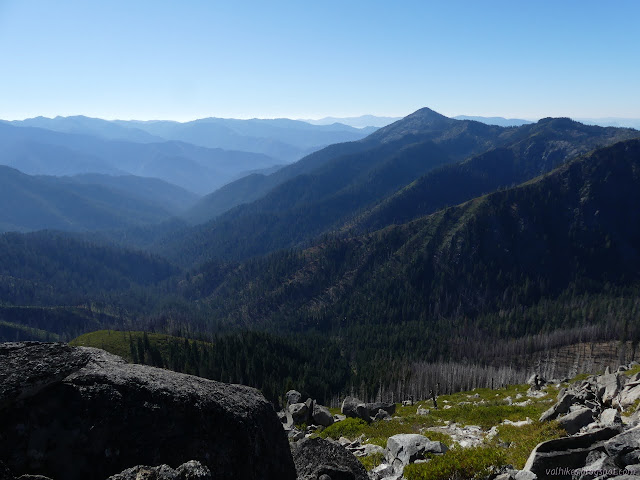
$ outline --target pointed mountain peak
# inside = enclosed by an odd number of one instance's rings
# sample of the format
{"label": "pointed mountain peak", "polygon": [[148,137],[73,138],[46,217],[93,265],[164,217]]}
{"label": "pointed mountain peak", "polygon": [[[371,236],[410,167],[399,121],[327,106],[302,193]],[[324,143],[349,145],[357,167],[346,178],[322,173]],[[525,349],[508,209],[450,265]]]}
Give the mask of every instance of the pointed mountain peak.
{"label": "pointed mountain peak", "polygon": [[427,107],[424,107],[411,114],[407,118],[413,118],[411,117],[419,118],[423,120],[432,120],[430,121],[438,120],[442,121],[443,120],[451,120],[451,119]]}

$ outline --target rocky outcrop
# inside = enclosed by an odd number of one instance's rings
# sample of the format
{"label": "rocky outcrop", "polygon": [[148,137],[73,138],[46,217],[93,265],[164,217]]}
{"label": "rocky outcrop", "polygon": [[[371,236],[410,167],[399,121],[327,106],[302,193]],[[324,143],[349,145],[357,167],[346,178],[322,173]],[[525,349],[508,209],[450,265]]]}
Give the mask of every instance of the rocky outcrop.
{"label": "rocky outcrop", "polygon": [[294,480],[296,475],[287,440],[273,408],[257,390],[239,385],[229,385],[147,366],[127,364],[120,358],[97,349],[70,347],[64,344],[22,343],[0,345],[0,459],[16,474],[42,474],[58,480],[101,479],[137,465],[180,465],[191,460],[197,460],[210,469],[212,480],[232,479]]}
{"label": "rocky outcrop", "polygon": [[619,429],[611,428],[604,428],[594,432],[572,437],[567,437],[548,441],[537,445],[530,455],[523,470],[531,472],[541,478],[547,478],[547,471],[554,468],[558,468],[559,473],[553,477],[571,479],[570,470],[581,468],[585,466],[589,453],[597,449],[603,449],[606,441],[621,433]]}
{"label": "rocky outcrop", "polygon": [[[342,403],[341,411],[346,417],[357,418],[370,422],[378,416],[377,420],[388,418],[395,413],[396,404],[390,403],[376,402],[370,403],[366,403],[354,397],[347,396]],[[379,414],[381,409],[384,413]]]}
{"label": "rocky outcrop", "polygon": [[343,400],[341,408],[341,413],[350,418],[360,418],[366,421],[370,422],[371,418],[369,414],[369,410],[364,402],[354,397],[348,396]]}
{"label": "rocky outcrop", "polygon": [[161,465],[156,467],[142,466],[133,467],[110,477],[106,480],[140,480],[144,479],[155,480],[211,480],[212,477],[209,468],[196,461],[190,461],[174,469],[166,465]]}
{"label": "rocky outcrop", "polygon": [[632,365],[619,368],[614,373],[606,372],[602,375],[590,377],[573,385],[561,395],[557,403],[541,416],[542,421],[557,418],[558,422],[571,436],[541,443],[534,450],[529,457],[523,473],[529,472],[540,478],[560,478],[583,480],[617,478],[626,478],[640,471],[640,426],[636,426],[638,413],[623,418],[619,412],[631,403],[621,399],[636,396],[632,392],[638,387],[637,378],[623,374]]}
{"label": "rocky outcrop", "polygon": [[293,457],[298,475],[298,480],[369,480],[368,475],[362,464],[349,452],[338,443],[316,437],[317,438],[306,438],[292,445]]}

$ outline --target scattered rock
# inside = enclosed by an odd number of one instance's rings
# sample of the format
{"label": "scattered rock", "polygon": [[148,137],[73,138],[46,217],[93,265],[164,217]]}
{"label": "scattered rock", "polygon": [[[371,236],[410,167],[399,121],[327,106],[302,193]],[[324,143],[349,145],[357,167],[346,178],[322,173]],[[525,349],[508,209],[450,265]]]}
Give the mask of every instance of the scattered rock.
{"label": "scattered rock", "polygon": [[547,383],[546,381],[541,375],[537,374],[532,374],[529,379],[528,378],[527,384],[531,386],[532,389],[538,390]]}
{"label": "scattered rock", "polygon": [[293,459],[298,473],[298,480],[317,480],[323,475],[328,475],[331,480],[368,480],[368,475],[362,464],[339,443],[317,438],[306,438],[292,446]]}
{"label": "scattered rock", "polygon": [[443,454],[448,450],[447,446],[438,441],[430,441],[427,437],[417,434],[399,434],[391,437],[387,440],[386,458],[386,462],[391,465],[396,473],[401,474],[405,466],[415,462],[417,460],[424,459],[426,453]]}
{"label": "scattered rock", "polygon": [[424,408],[418,407],[416,411],[416,414],[419,415],[428,415],[430,412],[430,410]]}
{"label": "scattered rock", "polygon": [[385,411],[389,416],[394,415],[396,409],[396,405],[392,403],[377,402],[373,403],[367,403],[366,405],[370,416],[374,416],[381,410]]}
{"label": "scattered rock", "polygon": [[377,413],[375,415],[373,419],[375,421],[379,421],[391,419],[391,416],[385,410],[381,409],[379,409]]}
{"label": "scattered rock", "polygon": [[212,480],[236,478],[295,480],[296,474],[285,434],[271,404],[255,389],[237,385],[230,385],[147,366],[127,364],[120,358],[97,349],[45,343],[29,342],[0,345],[0,459],[16,474],[36,472],[58,480],[102,479],[136,465],[180,465],[194,458],[212,470]]}

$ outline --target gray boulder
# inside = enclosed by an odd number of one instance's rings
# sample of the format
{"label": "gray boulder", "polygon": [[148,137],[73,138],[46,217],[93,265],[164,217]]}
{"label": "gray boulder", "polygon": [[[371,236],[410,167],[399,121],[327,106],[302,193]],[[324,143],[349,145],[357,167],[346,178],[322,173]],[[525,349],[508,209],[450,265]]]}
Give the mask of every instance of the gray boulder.
{"label": "gray boulder", "polygon": [[601,425],[605,426],[609,426],[620,425],[622,424],[620,413],[615,409],[611,408],[605,410],[601,413],[599,421]]}
{"label": "gray boulder", "polygon": [[331,480],[368,480],[367,472],[360,462],[340,444],[317,437],[313,438],[308,437],[292,445],[292,452],[299,480],[319,480],[323,475],[327,475]]}
{"label": "gray boulder", "polygon": [[289,411],[295,424],[307,423],[309,416],[309,409],[305,403],[296,403],[289,406]]}
{"label": "gray boulder", "polygon": [[368,412],[371,417],[375,416],[379,410],[383,410],[391,416],[395,413],[396,409],[396,405],[393,403],[375,402],[373,403],[368,403],[366,404]]}
{"label": "gray boulder", "polygon": [[640,397],[640,382],[628,382],[620,393],[619,399],[617,396],[613,401],[612,405],[621,407],[626,408],[634,404]]}
{"label": "gray boulder", "polygon": [[287,407],[293,404],[300,403],[302,398],[302,394],[299,392],[295,390],[290,390],[285,394],[287,401]]}
{"label": "gray boulder", "polygon": [[575,400],[575,396],[570,393],[565,393],[555,404],[542,414],[539,420],[542,422],[552,420],[556,418],[560,415],[568,412],[571,406]]}
{"label": "gray boulder", "polygon": [[355,397],[347,396],[342,403],[341,412],[343,414],[347,417],[354,418],[360,418],[366,421],[370,422],[371,418],[369,412],[369,410],[366,404]]}
{"label": "gray boulder", "polygon": [[[606,427],[586,434],[551,440],[538,444],[531,453],[523,470],[531,472],[542,478],[550,478],[550,475],[554,478],[563,479],[571,479],[570,470],[584,467],[587,457],[591,451],[603,448],[606,441],[619,434],[620,428]],[[555,472],[549,475],[549,471]]]}
{"label": "gray boulder", "polygon": [[405,466],[425,458],[425,454],[429,453],[438,454],[444,454],[448,449],[442,442],[430,441],[427,437],[417,434],[399,434],[388,438],[387,443],[386,463],[392,465],[396,473],[401,473]]}
{"label": "gray boulder", "polygon": [[207,467],[196,461],[190,461],[180,466],[175,470],[167,465],[161,465],[156,467],[142,466],[137,466],[126,470],[118,474],[111,476],[106,480],[139,480],[143,479],[164,480],[211,480],[211,472]]}
{"label": "gray boulder", "polygon": [[559,418],[558,421],[559,425],[566,430],[568,434],[572,435],[578,432],[583,427],[588,425],[593,422],[593,412],[589,408],[581,407]]}
{"label": "gray boulder", "polygon": [[608,440],[604,446],[607,453],[611,456],[620,456],[640,449],[640,426],[636,426]]}
{"label": "gray boulder", "polygon": [[391,415],[386,411],[382,409],[379,409],[375,415],[373,419],[375,421],[380,421],[384,420],[391,419]]}
{"label": "gray boulder", "polygon": [[316,403],[313,409],[312,419],[314,424],[323,426],[327,427],[333,424],[334,420],[332,415],[327,407],[320,405]]}
{"label": "gray boulder", "polygon": [[147,366],[127,364],[120,358],[97,349],[55,344],[29,342],[0,345],[0,459],[17,475],[36,472],[56,479],[74,480],[90,478],[102,479],[136,465],[180,465],[191,460],[198,460],[212,471],[212,480],[235,478],[295,480],[296,474],[285,434],[271,404],[255,389],[237,385],[229,385]]}
{"label": "gray boulder", "polygon": [[621,391],[627,380],[627,376],[617,373],[612,374],[597,376],[597,394],[603,403],[610,406],[613,400]]}

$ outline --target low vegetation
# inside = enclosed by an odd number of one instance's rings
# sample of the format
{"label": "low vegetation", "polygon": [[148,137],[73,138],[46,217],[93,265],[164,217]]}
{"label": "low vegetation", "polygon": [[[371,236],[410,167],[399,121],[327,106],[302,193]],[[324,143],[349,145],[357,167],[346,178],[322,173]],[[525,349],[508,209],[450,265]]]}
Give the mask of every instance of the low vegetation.
{"label": "low vegetation", "polygon": [[[530,395],[528,384],[509,386],[495,390],[486,388],[439,396],[437,400],[438,408],[434,408],[432,400],[419,402],[411,406],[399,406],[392,420],[368,423],[360,419],[348,418],[327,428],[320,433],[321,437],[336,439],[343,437],[385,447],[388,438],[396,434],[411,433],[422,434],[431,440],[440,441],[451,449],[443,456],[431,456],[429,462],[411,465],[405,469],[404,475],[409,480],[444,480],[452,478],[483,478],[503,466],[510,465],[522,470],[532,449],[540,442],[565,436],[566,432],[555,422],[540,423],[536,420],[555,400],[559,388],[550,384],[537,396]],[[455,436],[457,429],[475,425],[482,429],[480,444],[465,449],[457,442]],[[381,454],[359,458],[368,471],[384,461]],[[516,422],[525,420],[531,423],[516,425],[504,421]],[[418,408],[423,414],[426,409],[428,414],[417,415]]]}

